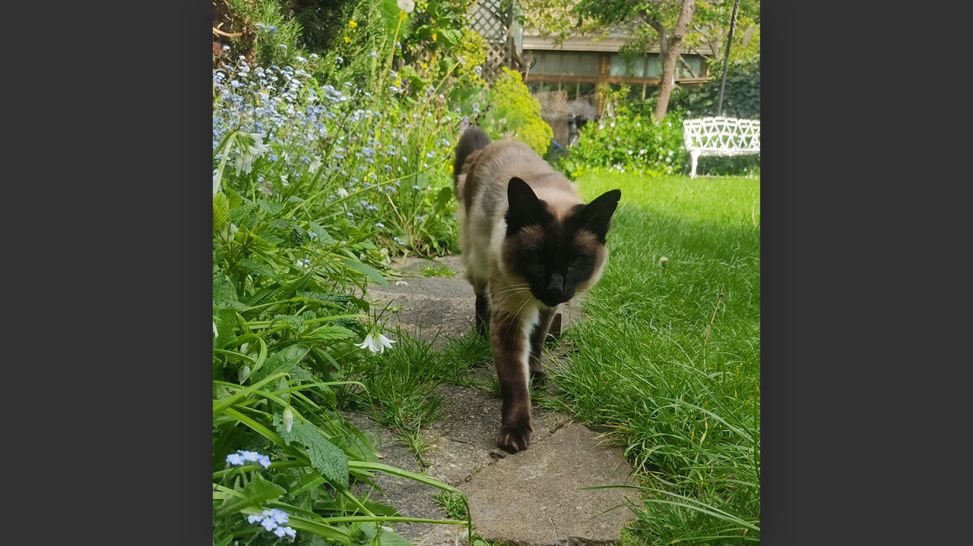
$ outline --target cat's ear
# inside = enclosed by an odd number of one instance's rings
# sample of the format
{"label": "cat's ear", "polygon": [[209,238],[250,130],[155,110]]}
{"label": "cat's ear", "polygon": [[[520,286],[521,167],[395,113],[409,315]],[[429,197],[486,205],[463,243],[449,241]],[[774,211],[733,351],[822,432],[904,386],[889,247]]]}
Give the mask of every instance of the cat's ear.
{"label": "cat's ear", "polygon": [[575,216],[578,228],[593,232],[603,244],[606,238],[607,232],[610,226],[610,220],[616,209],[621,195],[621,190],[615,189],[604,193],[586,205],[577,212]]}
{"label": "cat's ear", "polygon": [[523,180],[517,177],[512,177],[507,186],[508,208],[505,218],[507,225],[507,234],[513,234],[528,226],[542,224],[551,220],[552,216],[547,210],[544,202],[538,198],[530,186]]}

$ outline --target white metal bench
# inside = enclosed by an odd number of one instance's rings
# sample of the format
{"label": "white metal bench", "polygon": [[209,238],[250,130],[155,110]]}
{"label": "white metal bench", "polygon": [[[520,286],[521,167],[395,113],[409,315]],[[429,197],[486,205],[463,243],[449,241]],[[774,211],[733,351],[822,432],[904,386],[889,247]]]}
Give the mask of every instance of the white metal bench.
{"label": "white metal bench", "polygon": [[691,177],[695,178],[699,156],[728,156],[760,154],[760,121],[722,117],[708,117],[684,121],[684,140],[686,148],[691,153]]}

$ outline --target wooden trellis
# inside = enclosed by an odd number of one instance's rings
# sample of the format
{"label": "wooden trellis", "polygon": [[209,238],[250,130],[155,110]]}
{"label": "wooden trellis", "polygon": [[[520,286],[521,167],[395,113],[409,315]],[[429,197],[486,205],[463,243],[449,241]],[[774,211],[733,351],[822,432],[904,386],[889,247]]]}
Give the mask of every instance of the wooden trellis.
{"label": "wooden trellis", "polygon": [[482,75],[487,81],[492,83],[499,74],[501,67],[516,68],[517,60],[520,56],[516,44],[512,30],[516,28],[515,15],[516,3],[512,0],[480,0],[473,6],[471,14],[472,28],[482,35],[488,45],[488,53]]}

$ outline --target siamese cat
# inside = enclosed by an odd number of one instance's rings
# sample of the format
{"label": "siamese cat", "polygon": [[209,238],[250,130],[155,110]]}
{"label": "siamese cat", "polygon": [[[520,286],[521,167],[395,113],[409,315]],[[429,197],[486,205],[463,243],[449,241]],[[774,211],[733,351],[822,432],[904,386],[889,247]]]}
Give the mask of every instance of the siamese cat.
{"label": "siamese cat", "polygon": [[467,279],[475,291],[475,319],[477,332],[489,333],[503,401],[498,447],[512,453],[528,448],[531,437],[531,404],[528,383],[531,375],[542,374],[541,352],[558,305],[593,286],[601,276],[608,257],[604,241],[622,192],[613,189],[584,205],[574,185],[526,145],[509,139],[492,143],[484,131],[473,126],[464,132],[455,150],[454,175],[456,197],[460,205],[458,214],[461,249]]}

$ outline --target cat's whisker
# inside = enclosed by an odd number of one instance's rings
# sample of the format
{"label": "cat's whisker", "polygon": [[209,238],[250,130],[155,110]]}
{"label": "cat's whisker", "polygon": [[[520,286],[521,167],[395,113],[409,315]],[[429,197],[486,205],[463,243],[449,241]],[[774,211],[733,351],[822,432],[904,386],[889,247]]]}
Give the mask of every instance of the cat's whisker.
{"label": "cat's whisker", "polygon": [[500,296],[512,293],[516,293],[531,290],[527,284],[522,286],[510,287],[506,287],[497,291],[493,292],[493,296]]}
{"label": "cat's whisker", "polygon": [[498,296],[503,296],[513,294],[517,294],[521,293],[530,292],[529,287],[524,287],[520,288],[508,289],[505,290],[497,291],[495,295]]}
{"label": "cat's whisker", "polygon": [[522,289],[529,288],[529,285],[525,283],[525,284],[512,285],[505,287],[497,292],[501,294],[507,291],[514,290],[518,290]]}
{"label": "cat's whisker", "polygon": [[518,287],[506,288],[497,291],[497,294],[503,294],[509,292],[515,292],[519,290],[527,290],[531,288],[528,286],[516,286]]}
{"label": "cat's whisker", "polygon": [[[500,303],[506,301],[510,301],[515,305],[518,297],[521,296],[521,292],[517,294],[511,294],[499,299]],[[523,302],[530,302],[534,297],[528,293],[525,293],[526,297],[522,297]],[[519,313],[520,310],[516,311]]]}
{"label": "cat's whisker", "polygon": [[530,298],[524,298],[524,299],[513,315],[513,316],[518,318],[518,320],[510,321],[507,328],[506,332],[504,334],[504,340],[508,337],[511,329],[515,323],[519,325],[520,321],[519,319],[521,311],[523,310],[530,301]]}

